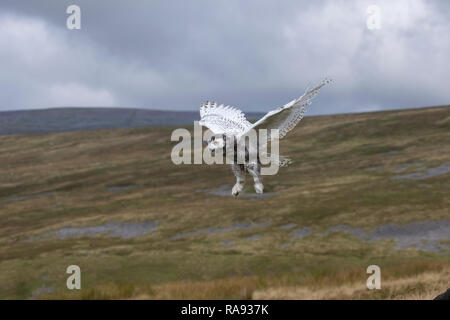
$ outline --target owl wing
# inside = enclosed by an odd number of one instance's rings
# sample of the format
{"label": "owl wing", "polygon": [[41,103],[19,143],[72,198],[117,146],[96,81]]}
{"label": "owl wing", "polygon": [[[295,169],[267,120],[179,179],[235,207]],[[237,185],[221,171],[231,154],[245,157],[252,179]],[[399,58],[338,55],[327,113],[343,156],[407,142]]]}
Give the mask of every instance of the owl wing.
{"label": "owl wing", "polygon": [[246,118],[244,113],[238,109],[230,106],[218,105],[215,103],[207,102],[201,105],[200,110],[200,116],[201,118],[199,124],[208,128],[215,134],[240,135],[249,130],[252,125]]}
{"label": "owl wing", "polygon": [[271,129],[277,129],[279,133],[279,139],[282,138],[298,124],[303,117],[306,111],[306,107],[311,104],[312,100],[323,86],[331,82],[331,79],[325,79],[317,86],[311,90],[307,90],[302,96],[297,99],[295,99],[285,105],[267,113],[266,115],[251,126],[250,130],[254,129],[258,132],[259,129],[267,129],[268,142],[271,140]]}

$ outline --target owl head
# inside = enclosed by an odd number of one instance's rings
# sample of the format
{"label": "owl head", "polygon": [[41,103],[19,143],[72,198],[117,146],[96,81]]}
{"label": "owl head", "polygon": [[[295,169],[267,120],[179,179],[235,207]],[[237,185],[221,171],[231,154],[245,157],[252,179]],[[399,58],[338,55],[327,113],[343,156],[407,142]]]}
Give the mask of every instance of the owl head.
{"label": "owl head", "polygon": [[208,146],[207,146],[209,150],[213,151],[224,148],[225,146],[225,140],[224,136],[212,136],[210,140],[208,142]]}

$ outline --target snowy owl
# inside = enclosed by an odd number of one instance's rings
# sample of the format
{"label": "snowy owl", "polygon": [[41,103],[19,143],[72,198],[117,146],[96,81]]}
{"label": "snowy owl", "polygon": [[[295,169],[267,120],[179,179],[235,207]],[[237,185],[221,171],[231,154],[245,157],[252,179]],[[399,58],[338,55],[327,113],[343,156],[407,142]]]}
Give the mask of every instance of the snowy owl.
{"label": "snowy owl", "polygon": [[[306,107],[310,105],[312,100],[323,86],[331,82],[331,79],[326,79],[317,86],[312,89],[307,89],[301,97],[295,99],[283,106],[269,112],[259,120],[252,124],[246,118],[243,112],[233,107],[229,106],[219,105],[208,101],[200,106],[200,120],[199,124],[206,127],[214,134],[208,142],[207,148],[212,152],[220,150],[225,156],[230,148],[233,151],[232,170],[236,178],[236,184],[233,186],[231,194],[236,197],[241,193],[244,187],[246,173],[250,174],[254,181],[254,186],[256,193],[263,193],[263,187],[261,171],[261,163],[260,159],[261,155],[260,141],[257,142],[258,146],[249,146],[245,145],[243,149],[238,148],[240,143],[246,143],[244,138],[252,130],[267,129],[267,138],[264,144],[271,140],[271,132],[278,132],[278,139],[282,138],[297,125],[304,115],[306,111]],[[275,164],[281,167],[285,166],[292,162],[288,158],[280,156]],[[238,150],[244,150],[243,162],[237,162]],[[257,157],[249,157],[253,151]]]}

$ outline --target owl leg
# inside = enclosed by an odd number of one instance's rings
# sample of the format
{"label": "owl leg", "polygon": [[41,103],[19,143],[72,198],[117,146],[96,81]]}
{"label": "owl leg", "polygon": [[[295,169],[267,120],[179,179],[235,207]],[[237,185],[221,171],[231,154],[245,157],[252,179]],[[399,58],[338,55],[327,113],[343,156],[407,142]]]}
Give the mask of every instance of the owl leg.
{"label": "owl leg", "polygon": [[254,180],[254,186],[256,193],[260,193],[259,194],[263,193],[263,189],[264,189],[262,182],[262,177],[260,173],[260,169],[261,169],[259,164],[255,164],[251,163],[247,165],[247,169],[249,173],[253,178]]}
{"label": "owl leg", "polygon": [[241,191],[243,190],[245,182],[245,169],[244,171],[243,165],[238,165],[240,164],[233,163],[232,166],[232,170],[236,178],[236,184],[233,186],[232,191],[232,195],[234,196],[238,196]]}

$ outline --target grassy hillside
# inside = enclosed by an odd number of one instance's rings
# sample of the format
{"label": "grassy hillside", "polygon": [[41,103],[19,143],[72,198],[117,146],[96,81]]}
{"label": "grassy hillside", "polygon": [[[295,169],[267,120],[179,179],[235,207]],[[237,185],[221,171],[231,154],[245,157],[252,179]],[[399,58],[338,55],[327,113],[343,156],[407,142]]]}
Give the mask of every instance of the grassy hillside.
{"label": "grassy hillside", "polygon": [[[151,298],[248,298],[269,299],[340,298],[351,299],[432,298],[450,285],[450,107],[421,109],[305,118],[297,128],[281,142],[281,153],[295,160],[291,166],[281,169],[278,175],[265,177],[265,189],[270,195],[263,199],[214,195],[214,190],[235,183],[229,166],[185,165],[176,166],[170,161],[172,127],[103,130],[31,135],[0,136],[0,298]],[[80,265],[82,275],[82,290],[70,292],[66,287],[66,267],[72,264]],[[366,290],[366,267],[373,264],[381,266],[382,290]],[[247,194],[254,192],[248,180]]]}

